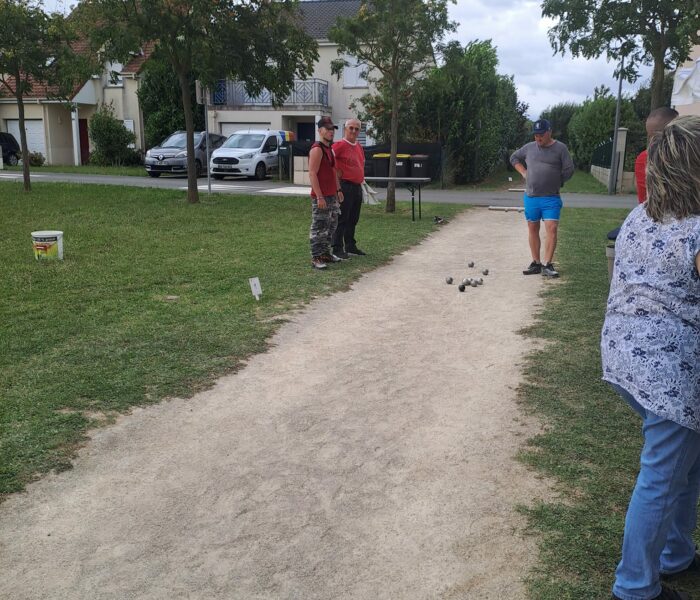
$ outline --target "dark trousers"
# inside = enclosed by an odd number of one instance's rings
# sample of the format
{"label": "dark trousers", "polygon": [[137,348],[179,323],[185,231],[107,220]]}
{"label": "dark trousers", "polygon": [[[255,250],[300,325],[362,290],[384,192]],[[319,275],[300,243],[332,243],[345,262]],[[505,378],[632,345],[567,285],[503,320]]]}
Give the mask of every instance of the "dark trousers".
{"label": "dark trousers", "polygon": [[362,203],[363,202],[361,185],[341,180],[341,188],[343,192],[344,199],[340,206],[341,213],[338,219],[338,225],[333,240],[333,251],[348,251],[356,248],[355,231],[356,226],[359,220]]}

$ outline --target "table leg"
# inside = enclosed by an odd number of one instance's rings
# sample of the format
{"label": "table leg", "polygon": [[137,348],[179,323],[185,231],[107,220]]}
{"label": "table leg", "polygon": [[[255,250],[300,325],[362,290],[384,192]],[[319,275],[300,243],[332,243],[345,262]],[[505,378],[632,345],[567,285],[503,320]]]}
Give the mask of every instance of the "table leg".
{"label": "table leg", "polygon": [[418,201],[419,215],[419,220],[423,219],[422,218],[421,203],[421,185],[422,184],[418,183],[418,191],[419,197]]}

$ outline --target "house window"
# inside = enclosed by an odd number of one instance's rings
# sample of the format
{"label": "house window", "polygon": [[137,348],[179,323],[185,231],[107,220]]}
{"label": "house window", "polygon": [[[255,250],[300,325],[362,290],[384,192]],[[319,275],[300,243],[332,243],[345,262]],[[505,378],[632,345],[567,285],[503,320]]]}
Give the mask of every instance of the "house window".
{"label": "house window", "polygon": [[363,64],[358,64],[358,60],[354,57],[347,54],[343,57],[348,64],[343,70],[343,88],[368,88],[368,83],[366,77],[367,69],[367,65]]}
{"label": "house window", "polygon": [[119,87],[123,86],[123,80],[122,76],[123,64],[116,62],[108,62],[106,65],[107,87]]}

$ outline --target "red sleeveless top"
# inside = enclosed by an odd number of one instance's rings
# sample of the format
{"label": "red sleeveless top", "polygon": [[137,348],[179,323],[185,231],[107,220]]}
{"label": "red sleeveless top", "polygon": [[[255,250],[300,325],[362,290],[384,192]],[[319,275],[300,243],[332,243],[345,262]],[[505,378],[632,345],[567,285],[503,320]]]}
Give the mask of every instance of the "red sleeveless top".
{"label": "red sleeveless top", "polygon": [[[322,160],[317,174],[321,191],[324,196],[335,196],[337,191],[337,183],[335,169],[335,156],[331,148],[319,142],[315,142],[310,149],[317,147],[321,148],[322,154]],[[315,194],[312,187],[311,196],[315,198]]]}

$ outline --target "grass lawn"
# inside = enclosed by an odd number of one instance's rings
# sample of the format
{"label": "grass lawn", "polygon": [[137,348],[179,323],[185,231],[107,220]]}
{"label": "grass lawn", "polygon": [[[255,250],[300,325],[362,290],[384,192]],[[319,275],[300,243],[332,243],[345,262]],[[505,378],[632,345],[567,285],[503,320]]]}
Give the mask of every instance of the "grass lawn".
{"label": "grass lawn", "polygon": [[[561,224],[558,253],[562,274],[561,283],[547,287],[545,306],[537,324],[527,332],[548,342],[543,349],[532,355],[526,368],[527,382],[520,390],[523,405],[546,423],[546,432],[533,440],[521,458],[555,480],[562,499],[525,510],[532,528],[541,538],[541,564],[528,582],[532,600],[592,600],[609,598],[615,569],[619,558],[625,514],[638,469],[642,439],[640,418],[601,379],[599,343],[608,289],[607,266],[604,250],[607,232],[621,223],[628,211],[611,209],[569,209]],[[689,577],[678,582],[679,589],[700,594],[700,578]]]}
{"label": "grass lawn", "polygon": [[[430,217],[412,224],[409,203],[397,203],[397,213],[387,215],[381,206],[364,206],[358,232],[367,257],[355,258],[322,272],[311,270],[308,243],[310,210],[308,198],[217,195],[210,201],[188,206],[183,192],[142,188],[34,183],[32,194],[23,194],[20,183],[0,182],[0,321],[0,495],[21,490],[27,482],[52,469],[67,469],[88,428],[104,423],[135,405],[156,402],[169,395],[187,396],[209,385],[216,377],[236,369],[247,356],[264,350],[284,315],[317,297],[345,288],[364,272],[374,269],[436,229]],[[30,232],[42,229],[64,230],[65,261],[37,263],[32,254]],[[425,205],[426,214],[455,215],[464,205]],[[250,292],[248,277],[259,276],[264,294],[257,303]]]}
{"label": "grass lawn", "polygon": [[[448,186],[447,189],[452,189],[470,191],[504,191],[514,187],[524,187],[524,182],[519,174],[515,171],[508,171],[505,167],[501,167],[481,183],[474,185],[456,185]],[[562,189],[563,193],[574,193],[607,194],[607,187],[599,182],[589,173],[580,170],[576,170],[573,176],[565,185]],[[429,184],[425,189],[440,189],[440,181]],[[508,181],[510,177],[512,181]]]}
{"label": "grass lawn", "polygon": [[[49,166],[45,165],[40,167],[30,167],[30,174],[51,173],[87,174],[94,175],[133,176],[146,177],[147,173],[143,166],[104,167],[89,165],[76,166],[74,165],[61,165]],[[22,166],[11,166],[5,165],[5,170],[17,172],[22,172]]]}

